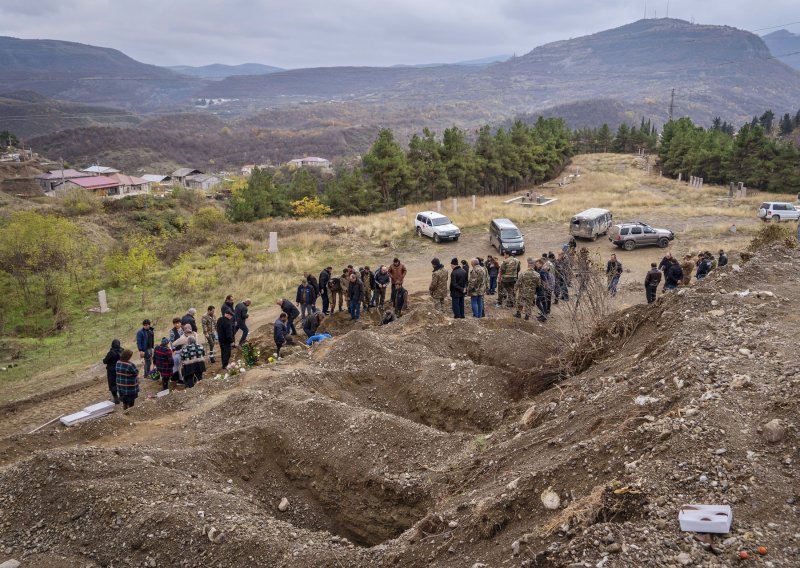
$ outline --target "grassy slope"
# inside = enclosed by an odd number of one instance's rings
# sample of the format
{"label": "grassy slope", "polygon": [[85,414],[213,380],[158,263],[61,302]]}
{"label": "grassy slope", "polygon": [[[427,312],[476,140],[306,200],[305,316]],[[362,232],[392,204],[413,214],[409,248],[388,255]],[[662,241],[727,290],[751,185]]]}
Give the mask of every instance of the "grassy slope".
{"label": "grassy slope", "polygon": [[[18,367],[0,374],[0,403],[22,399],[46,389],[56,388],[99,374],[101,369],[86,370],[86,366],[100,362],[112,338],[120,338],[126,346],[133,345],[135,333],[143,316],[155,320],[159,338],[170,326],[171,319],[193,305],[201,314],[210,302],[218,307],[227,292],[239,299],[248,296],[255,302],[251,313],[257,314],[270,307],[278,295],[291,294],[305,269],[317,273],[326,264],[338,266],[368,258],[392,256],[391,250],[400,244],[414,248],[413,212],[436,206],[430,203],[410,206],[405,217],[390,212],[364,217],[350,217],[293,225],[300,231],[288,238],[281,238],[281,251],[276,255],[265,254],[267,231],[277,229],[283,233],[289,225],[266,221],[252,224],[230,235],[232,239],[249,247],[255,259],[237,268],[226,265],[223,280],[195,293],[178,293],[166,281],[166,271],[159,275],[157,284],[146,291],[144,308],[140,289],[108,289],[108,297],[112,312],[103,316],[86,311],[97,302],[94,296],[81,305],[73,306],[74,317],[70,332],[45,339],[26,339],[19,341],[24,355]],[[726,194],[725,188],[708,186],[700,190],[689,190],[686,185],[656,176],[646,176],[629,156],[602,154],[576,157],[566,174],[579,167],[582,174],[576,182],[561,188],[544,188],[541,192],[557,197],[559,201],[546,207],[515,208],[514,220],[521,224],[563,225],[565,234],[570,215],[589,207],[604,207],[612,210],[618,221],[637,219],[674,229],[684,246],[715,250],[719,237],[726,235],[727,248],[742,250],[760,224],[755,217],[757,207],[769,194],[759,193],[731,204],[719,200]],[[489,218],[509,216],[509,209],[501,197],[478,198],[478,207],[472,210],[470,200],[461,200],[459,213],[450,213],[450,201],[444,203],[446,212],[466,232],[484,231]],[[346,232],[331,236],[331,223],[346,228]],[[727,231],[733,222],[740,228],[733,239]],[[387,251],[380,246],[388,240],[391,248]]]}

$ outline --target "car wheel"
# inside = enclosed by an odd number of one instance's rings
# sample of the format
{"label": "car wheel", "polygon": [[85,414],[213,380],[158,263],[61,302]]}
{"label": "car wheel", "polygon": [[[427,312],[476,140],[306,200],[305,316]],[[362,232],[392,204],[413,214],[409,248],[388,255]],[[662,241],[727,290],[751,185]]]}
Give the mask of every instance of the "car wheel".
{"label": "car wheel", "polygon": [[661,248],[667,248],[669,245],[669,241],[670,240],[665,237],[661,237],[658,242],[658,246]]}
{"label": "car wheel", "polygon": [[780,223],[781,219],[779,215],[773,215],[772,220],[774,222]]}
{"label": "car wheel", "polygon": [[416,233],[418,237],[422,237],[422,232],[420,227],[417,227],[416,229]]}
{"label": "car wheel", "polygon": [[624,250],[629,251],[633,251],[636,246],[635,242],[632,240],[628,240],[626,241],[625,241],[623,246]]}
{"label": "car wheel", "polygon": [[436,243],[438,243],[440,242],[440,238],[438,234],[435,233],[433,237],[433,241]]}
{"label": "car wheel", "polygon": [[454,237],[453,240],[454,242],[458,241],[459,237]]}

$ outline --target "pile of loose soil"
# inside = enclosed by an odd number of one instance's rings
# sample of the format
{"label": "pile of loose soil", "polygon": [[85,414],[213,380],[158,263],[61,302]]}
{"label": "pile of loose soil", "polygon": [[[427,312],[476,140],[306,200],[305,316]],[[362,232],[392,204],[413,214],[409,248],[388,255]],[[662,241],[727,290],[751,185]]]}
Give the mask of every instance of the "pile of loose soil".
{"label": "pile of loose soil", "polygon": [[[454,321],[420,303],[398,321],[384,327],[367,317],[355,324],[338,314],[326,322],[335,336],[310,350],[302,346],[282,360],[159,399],[145,399],[127,414],[119,413],[69,429],[57,428],[0,439],[0,559],[16,557],[27,566],[486,566],[731,566],[743,549],[755,558],[761,545],[769,552],[758,563],[765,566],[791,566],[800,555],[796,473],[798,358],[794,343],[797,311],[787,308],[800,299],[800,251],[777,246],[758,252],[746,266],[719,269],[698,285],[662,296],[654,305],[633,307],[608,317],[574,352],[561,353],[544,326],[507,317]],[[687,503],[729,504],[734,510],[733,531],[729,535],[700,537],[679,531],[677,511]],[[271,341],[271,325],[253,334],[266,350]]]}

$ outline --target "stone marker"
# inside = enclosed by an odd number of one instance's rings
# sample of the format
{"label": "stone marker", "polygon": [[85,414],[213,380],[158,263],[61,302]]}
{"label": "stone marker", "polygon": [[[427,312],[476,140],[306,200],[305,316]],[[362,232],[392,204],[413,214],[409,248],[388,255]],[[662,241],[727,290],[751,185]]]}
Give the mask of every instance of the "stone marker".
{"label": "stone marker", "polygon": [[436,208],[437,212],[441,212],[442,210],[442,203],[441,201],[437,201],[436,204]]}
{"label": "stone marker", "polygon": [[107,301],[106,293],[105,289],[98,292],[99,303],[100,305],[100,313],[106,313],[110,311]]}
{"label": "stone marker", "polygon": [[729,187],[728,196],[731,198],[733,198],[735,193],[734,190],[734,182],[730,182]]}
{"label": "stone marker", "polygon": [[680,182],[682,181],[682,173],[679,173],[677,181]]}
{"label": "stone marker", "polygon": [[454,212],[458,212],[458,200],[457,198],[453,198],[452,201],[453,210]]}
{"label": "stone marker", "polygon": [[269,240],[268,253],[278,253],[278,241],[277,232],[269,232]]}
{"label": "stone marker", "polygon": [[476,209],[476,196],[474,193],[472,196],[472,208],[475,209]]}

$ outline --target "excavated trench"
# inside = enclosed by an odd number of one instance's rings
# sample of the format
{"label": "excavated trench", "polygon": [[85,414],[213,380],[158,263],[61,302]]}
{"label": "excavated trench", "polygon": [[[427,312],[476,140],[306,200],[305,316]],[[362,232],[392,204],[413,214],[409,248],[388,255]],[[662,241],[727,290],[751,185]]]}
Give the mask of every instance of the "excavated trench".
{"label": "excavated trench", "polygon": [[[457,452],[469,440],[469,436],[447,434],[393,415],[355,407],[318,397],[314,399],[270,402],[264,413],[270,418],[257,420],[258,425],[224,435],[214,441],[209,459],[221,476],[230,478],[245,492],[253,495],[269,515],[307,529],[316,531],[325,530],[362,546],[372,546],[397,536],[420,520],[433,505],[427,478],[429,468]],[[293,505],[281,512],[278,505],[285,496]]]}

